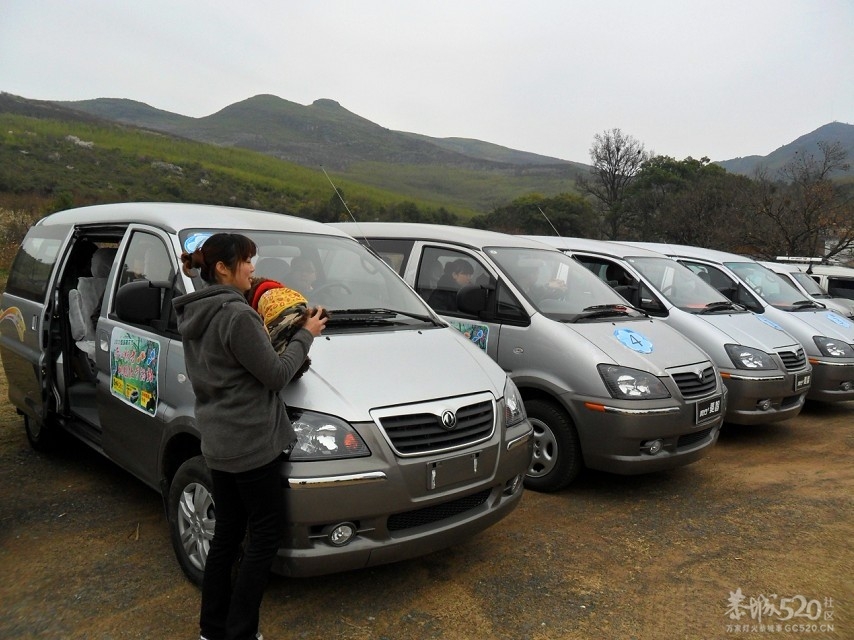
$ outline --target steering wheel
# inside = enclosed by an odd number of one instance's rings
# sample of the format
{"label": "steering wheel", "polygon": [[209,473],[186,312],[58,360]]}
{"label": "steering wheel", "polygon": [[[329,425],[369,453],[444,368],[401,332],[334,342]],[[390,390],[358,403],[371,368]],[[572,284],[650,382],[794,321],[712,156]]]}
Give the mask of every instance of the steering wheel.
{"label": "steering wheel", "polygon": [[322,298],[325,291],[328,295],[328,292],[337,288],[348,294],[352,294],[352,290],[347,285],[340,281],[328,281],[311,291],[311,298],[315,299],[319,297]]}

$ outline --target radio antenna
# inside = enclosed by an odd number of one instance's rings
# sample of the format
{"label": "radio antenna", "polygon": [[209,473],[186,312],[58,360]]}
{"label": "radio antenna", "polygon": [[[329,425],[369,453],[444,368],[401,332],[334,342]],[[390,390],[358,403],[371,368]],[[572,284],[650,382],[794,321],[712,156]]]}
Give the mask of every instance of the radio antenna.
{"label": "radio antenna", "polygon": [[333,189],[336,194],[350,216],[353,222],[358,223],[346,202],[333,182],[323,166],[324,165],[320,165],[320,167]]}
{"label": "radio antenna", "polygon": [[536,204],[537,208],[548,223],[550,225],[557,237],[561,237],[561,235],[540,207],[541,206],[537,205]]}
{"label": "radio antenna", "polygon": [[352,220],[359,228],[367,246],[373,253],[376,253],[370,243],[367,237],[361,231],[360,223],[358,222],[344,199],[326,171],[322,164],[320,167],[330,184]]}

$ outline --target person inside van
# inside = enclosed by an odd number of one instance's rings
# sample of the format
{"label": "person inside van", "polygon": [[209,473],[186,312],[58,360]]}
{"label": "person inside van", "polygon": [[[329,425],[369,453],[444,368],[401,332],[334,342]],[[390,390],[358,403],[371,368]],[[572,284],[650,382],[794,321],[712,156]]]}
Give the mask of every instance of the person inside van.
{"label": "person inside van", "polygon": [[430,306],[438,311],[457,311],[457,293],[461,288],[470,284],[474,271],[473,266],[467,260],[460,258],[445,264],[444,271],[437,284],[436,288],[430,295],[427,301]]}
{"label": "person inside van", "polygon": [[301,256],[297,256],[292,259],[290,265],[290,270],[287,275],[286,282],[290,287],[306,295],[314,289],[314,284],[317,279],[317,271],[311,260],[307,257]]}
{"label": "person inside van", "polygon": [[[248,237],[238,234],[217,232],[191,253],[181,253],[182,268],[188,276],[194,269],[209,286],[173,299],[185,354],[186,369],[195,395],[195,419],[201,438],[201,450],[212,477],[216,514],[215,528],[205,566],[201,597],[200,630],[202,640],[247,640],[258,637],[260,606],[271,567],[284,533],[286,517],[280,467],[282,454],[297,439],[278,391],[285,387],[306,359],[313,340],[322,333],[327,320],[320,318],[320,310],[314,310],[280,356],[273,347],[259,315],[244,298],[251,285],[256,244]],[[233,583],[231,575],[245,537],[246,541]]]}

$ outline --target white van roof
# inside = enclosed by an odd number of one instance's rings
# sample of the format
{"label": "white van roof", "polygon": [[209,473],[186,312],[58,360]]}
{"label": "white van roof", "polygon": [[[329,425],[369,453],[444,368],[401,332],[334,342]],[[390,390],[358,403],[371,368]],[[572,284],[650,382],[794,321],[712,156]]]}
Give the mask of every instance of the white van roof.
{"label": "white van roof", "polygon": [[590,253],[595,253],[623,258],[630,257],[667,257],[663,254],[646,248],[615,241],[609,241],[572,237],[540,236],[527,236],[523,237],[545,243],[558,248],[573,251],[584,251]]}
{"label": "white van roof", "polygon": [[43,226],[58,225],[90,225],[148,223],[172,232],[190,228],[248,230],[274,230],[344,236],[347,235],[319,222],[284,214],[233,207],[203,204],[148,202],[132,202],[89,206],[65,210],[47,216],[36,223]]}
{"label": "white van roof", "polygon": [[382,237],[422,240],[426,239],[458,244],[480,249],[485,246],[520,247],[555,250],[555,248],[527,238],[492,231],[446,225],[417,223],[391,222],[346,222],[328,224],[355,237],[383,238]]}

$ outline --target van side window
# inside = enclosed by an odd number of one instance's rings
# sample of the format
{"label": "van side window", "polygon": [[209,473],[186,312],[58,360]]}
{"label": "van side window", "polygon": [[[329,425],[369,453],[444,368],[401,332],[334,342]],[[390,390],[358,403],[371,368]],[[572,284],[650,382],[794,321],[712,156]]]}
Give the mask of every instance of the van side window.
{"label": "van side window", "polygon": [[440,313],[459,313],[456,300],[456,294],[464,286],[471,284],[489,285],[490,275],[477,260],[465,253],[446,248],[426,247],[423,252],[416,279],[416,290],[434,310]]}
{"label": "van side window", "polygon": [[[153,234],[142,232],[134,232],[130,239],[120,270],[118,287],[139,280],[147,280],[151,282],[177,284],[175,277],[176,272],[171,253],[162,240]],[[165,313],[169,314],[166,329],[177,333],[177,321],[175,311],[170,302],[172,297],[180,295],[181,291],[167,291],[168,300],[164,300],[163,308]]]}
{"label": "van side window", "polygon": [[69,231],[66,227],[37,227],[32,228],[24,240],[11,268],[7,282],[6,291],[11,294],[35,301],[43,301],[46,293],[48,284],[64,238]]}
{"label": "van side window", "polygon": [[119,284],[120,286],[132,281],[144,279],[153,282],[171,282],[175,274],[170,252],[159,238],[151,234],[142,232],[135,232],[131,238],[124,260],[120,275]]}
{"label": "van side window", "polygon": [[368,242],[361,242],[371,249],[399,274],[403,276],[414,241],[410,240],[390,239],[372,239]]}

